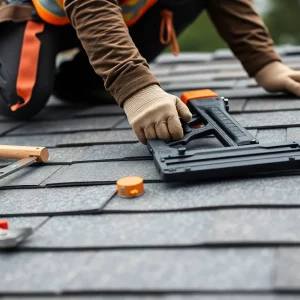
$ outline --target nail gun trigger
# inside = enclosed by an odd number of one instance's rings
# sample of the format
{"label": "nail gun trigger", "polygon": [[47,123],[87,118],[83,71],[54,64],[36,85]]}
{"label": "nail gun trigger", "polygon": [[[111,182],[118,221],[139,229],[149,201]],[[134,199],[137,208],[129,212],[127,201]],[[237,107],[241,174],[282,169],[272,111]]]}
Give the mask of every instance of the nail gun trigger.
{"label": "nail gun trigger", "polygon": [[198,138],[206,136],[211,133],[211,128],[203,127],[199,128],[190,128],[191,130],[190,132],[186,133],[182,139],[175,141],[170,142],[169,141],[168,146],[173,147],[179,145],[186,145],[193,140],[194,140]]}
{"label": "nail gun trigger", "polygon": [[192,130],[187,122],[186,122],[182,119],[180,119],[184,134],[186,134],[192,132]]}

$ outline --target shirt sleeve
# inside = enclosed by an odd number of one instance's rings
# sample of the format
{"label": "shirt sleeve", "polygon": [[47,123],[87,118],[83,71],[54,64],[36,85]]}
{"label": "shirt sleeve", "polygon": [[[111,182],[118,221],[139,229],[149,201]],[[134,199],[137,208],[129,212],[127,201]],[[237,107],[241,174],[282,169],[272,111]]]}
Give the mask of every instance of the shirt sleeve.
{"label": "shirt sleeve", "polygon": [[97,74],[103,78],[105,87],[113,96],[120,105],[131,96],[140,90],[152,84],[159,84],[157,80],[151,72],[148,64],[145,59],[141,56],[130,36],[128,29],[124,21],[118,0],[65,0],[65,12],[76,31],[79,39],[88,56],[90,63]]}
{"label": "shirt sleeve", "polygon": [[274,48],[274,43],[267,28],[259,15],[258,15],[253,6],[252,0],[209,0],[207,6],[208,13],[212,21],[215,25],[219,33],[228,45],[235,55],[241,62],[248,74],[252,77],[261,69],[266,65],[274,61],[281,61],[280,57],[276,52]]}

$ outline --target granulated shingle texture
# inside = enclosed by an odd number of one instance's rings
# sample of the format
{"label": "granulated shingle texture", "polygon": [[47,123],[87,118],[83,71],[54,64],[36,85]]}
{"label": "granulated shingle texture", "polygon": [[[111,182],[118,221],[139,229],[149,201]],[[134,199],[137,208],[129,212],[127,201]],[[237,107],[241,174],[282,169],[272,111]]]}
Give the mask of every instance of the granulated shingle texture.
{"label": "granulated shingle texture", "polygon": [[279,206],[300,205],[300,200],[299,196],[300,190],[300,178],[296,176],[287,177],[267,178],[263,180],[259,179],[249,179],[204,183],[198,183],[187,185],[183,188],[178,188],[178,184],[146,184],[146,189],[147,193],[142,197],[129,200],[116,196],[106,205],[105,210],[122,211],[153,211],[176,210],[215,208],[221,207],[260,206]]}
{"label": "granulated shingle texture", "polygon": [[133,162],[99,162],[80,164],[74,164],[70,166],[63,167],[59,172],[48,178],[45,182],[47,185],[51,185],[69,183],[112,183],[116,182],[119,178],[129,176],[140,176],[146,180],[159,180],[159,176],[157,171],[152,161],[137,161]]}
{"label": "granulated shingle texture", "polygon": [[[86,288],[90,290],[98,291],[104,289],[110,290],[165,291],[173,290],[180,291],[196,291],[203,290],[228,291],[237,288],[241,291],[248,291],[268,289],[272,287],[271,277],[275,251],[273,250],[254,250],[248,251],[230,249],[226,250],[200,250],[140,251],[125,252],[115,251],[98,253],[82,270],[82,273],[73,280],[66,289],[77,291]],[[260,272],[256,272],[259,267]]]}
{"label": "granulated shingle texture", "polygon": [[256,210],[239,209],[231,211],[177,212],[159,214],[154,213],[142,214],[134,214],[91,216],[54,217],[34,235],[30,247],[65,248],[124,247],[175,246],[186,246],[228,243],[233,245],[247,243],[273,244],[296,243],[300,240],[300,210],[288,210],[280,209],[274,210],[262,209]]}
{"label": "granulated shingle texture", "polygon": [[0,120],[0,136],[5,134],[17,127],[22,123],[18,122],[1,122]]}
{"label": "granulated shingle texture", "polygon": [[0,181],[0,189],[2,189],[6,187],[14,187],[18,188],[27,187],[36,187],[42,184],[46,179],[57,171],[63,167],[60,165],[57,165],[53,166],[31,166],[27,168],[21,170],[6,177]]}
{"label": "granulated shingle texture", "polygon": [[30,189],[24,190],[24,189],[8,191],[6,190],[0,190],[1,206],[1,214],[5,215],[28,214],[46,214],[74,212],[99,210],[113,195],[115,191],[114,186],[102,186],[98,187],[77,187],[63,188],[41,189]]}
{"label": "granulated shingle texture", "polygon": [[129,143],[135,143],[139,141],[132,130],[115,130],[111,131],[106,131],[84,132],[71,134],[67,135],[59,141],[58,146],[84,146],[86,145],[91,146],[99,144],[106,144]]}
{"label": "granulated shingle texture", "polygon": [[[30,166],[0,181],[0,219],[7,219],[11,228],[30,227],[34,228],[34,234],[14,250],[0,252],[0,299],[18,299],[26,295],[28,299],[40,299],[118,300],[122,299],[167,300],[291,300],[298,299],[300,294],[299,274],[300,220],[300,175],[284,176],[203,181],[168,183],[162,182],[147,147],[139,143],[127,120],[123,110],[117,105],[104,105],[72,104],[52,98],[45,109],[31,121],[24,123],[0,118],[0,144],[49,147],[50,159],[47,164]],[[185,53],[176,58],[168,54],[160,56],[151,66],[152,71],[166,88],[179,97],[186,90],[206,87],[229,99],[231,113],[261,144],[283,142],[287,140],[300,141],[300,100],[284,93],[271,94],[259,87],[254,80],[250,79],[230,51],[222,49],[214,53]],[[131,175],[141,176],[145,182],[145,194],[129,200],[118,196],[116,182],[119,178]],[[287,64],[300,67],[299,47],[283,46],[278,48]],[[208,137],[190,143],[186,148],[207,150],[222,146],[216,138]],[[4,166],[12,161],[0,160],[0,165]]]}
{"label": "granulated shingle texture", "polygon": [[64,120],[58,121],[36,122],[28,124],[18,129],[11,132],[10,135],[27,134],[33,134],[42,133],[40,134],[49,133],[73,132],[93,130],[108,129],[112,127],[120,121],[122,117],[114,116],[108,116],[101,118],[87,118]]}

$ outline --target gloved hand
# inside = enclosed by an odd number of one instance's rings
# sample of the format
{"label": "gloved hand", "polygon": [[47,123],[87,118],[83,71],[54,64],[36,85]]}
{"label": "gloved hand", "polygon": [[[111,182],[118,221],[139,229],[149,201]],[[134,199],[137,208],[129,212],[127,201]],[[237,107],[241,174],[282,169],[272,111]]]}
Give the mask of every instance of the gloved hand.
{"label": "gloved hand", "polygon": [[259,71],[255,76],[255,78],[258,84],[268,91],[273,92],[277,92],[286,91],[296,95],[296,96],[300,97],[300,72],[292,70],[292,69],[280,62],[272,62]]}
{"label": "gloved hand", "polygon": [[179,119],[179,115],[185,122],[191,121],[192,115],[188,108],[179,98],[164,91],[157,85],[151,85],[126,100],[123,106],[129,122],[134,131],[141,143],[146,144],[148,140],[154,139],[169,140],[175,140],[183,138],[183,130]]}

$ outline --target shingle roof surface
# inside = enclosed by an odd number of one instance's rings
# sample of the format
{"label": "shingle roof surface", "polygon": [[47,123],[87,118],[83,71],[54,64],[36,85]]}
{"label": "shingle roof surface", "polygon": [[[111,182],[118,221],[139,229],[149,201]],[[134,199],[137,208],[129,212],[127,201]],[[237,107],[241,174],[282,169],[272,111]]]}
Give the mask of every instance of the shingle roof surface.
{"label": "shingle roof surface", "polygon": [[[65,103],[52,98],[46,109],[31,122],[16,122],[0,117],[0,144],[47,146],[50,152],[50,161],[45,165],[30,166],[0,181],[0,218],[8,218],[11,227],[31,226],[35,229],[34,234],[14,251],[0,252],[0,299],[12,299],[21,295],[41,299],[92,299],[98,295],[102,299],[165,299],[169,300],[196,299],[286,300],[299,299],[300,283],[300,176],[240,179],[184,184],[166,184],[161,181],[146,147],[138,143],[121,109],[116,105],[90,107]],[[212,53],[183,53],[178,59],[166,54],[161,56],[150,66],[166,90],[177,95],[189,89],[211,88],[222,96],[229,97],[231,112],[235,118],[262,142],[297,140],[300,135],[300,99],[283,93],[270,94],[255,85],[254,79],[248,79],[239,62],[226,49]],[[145,195],[131,200],[119,198],[115,193],[115,180],[128,175],[138,175],[145,179]],[[283,46],[278,48],[285,62],[300,71],[300,47]],[[206,138],[195,145],[205,149],[219,145],[214,138]],[[0,167],[10,162],[0,158]]]}

